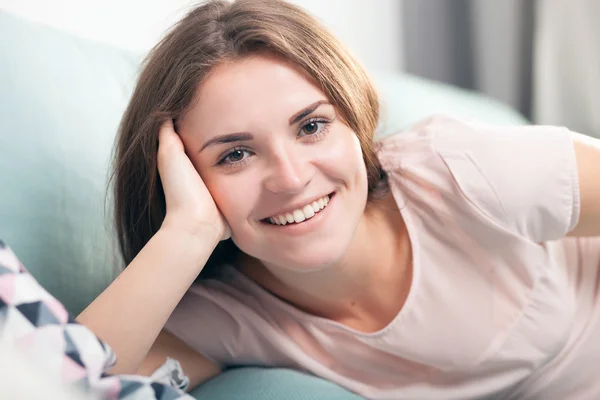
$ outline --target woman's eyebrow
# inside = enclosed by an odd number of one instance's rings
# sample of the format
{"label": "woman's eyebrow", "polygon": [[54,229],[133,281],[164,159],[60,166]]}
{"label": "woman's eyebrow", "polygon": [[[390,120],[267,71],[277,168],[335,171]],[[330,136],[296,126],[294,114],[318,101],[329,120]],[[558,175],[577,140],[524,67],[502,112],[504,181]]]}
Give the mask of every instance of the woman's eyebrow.
{"label": "woman's eyebrow", "polygon": [[[205,149],[210,146],[221,144],[234,143],[232,142],[250,141],[254,139],[253,135],[247,132],[236,132],[238,133],[225,134],[216,136],[207,141],[200,149],[198,153],[202,152]],[[327,104],[331,104],[326,100],[320,100],[305,107],[289,118],[289,124],[292,125],[300,121],[300,120],[313,112],[322,105]]]}
{"label": "woman's eyebrow", "polygon": [[324,104],[331,104],[326,100],[320,100],[316,102],[311,104],[299,111],[291,117],[289,119],[289,124],[292,125],[298,122],[303,118],[315,111],[317,108]]}
{"label": "woman's eyebrow", "polygon": [[249,133],[245,132],[240,132],[236,133],[226,134],[216,136],[207,141],[201,148],[198,152],[199,153],[203,151],[206,148],[213,145],[244,141],[250,141],[254,139],[253,135]]}

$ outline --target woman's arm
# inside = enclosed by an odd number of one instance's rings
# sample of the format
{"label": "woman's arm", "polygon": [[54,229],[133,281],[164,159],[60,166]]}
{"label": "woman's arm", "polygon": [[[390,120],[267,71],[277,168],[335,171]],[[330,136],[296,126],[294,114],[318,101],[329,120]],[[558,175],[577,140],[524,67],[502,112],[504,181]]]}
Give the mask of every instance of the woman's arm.
{"label": "woman's arm", "polygon": [[573,133],[574,144],[577,162],[581,205],[579,222],[575,228],[569,233],[569,236],[600,236],[600,140],[577,133]]}
{"label": "woman's arm", "polygon": [[118,361],[111,372],[129,374],[137,371],[170,315],[198,274],[218,242],[219,238],[214,236],[215,230],[208,231],[206,235],[194,235],[172,230],[161,228],[140,252],[132,262],[106,290],[84,310],[77,320],[86,326],[114,349]]}
{"label": "woman's arm", "polygon": [[167,358],[172,358],[176,360],[180,363],[182,371],[189,380],[188,390],[194,389],[198,385],[222,372],[220,366],[197,352],[177,337],[167,331],[163,330],[158,336],[155,342],[137,372],[138,375],[151,376],[158,368],[164,364]]}
{"label": "woman's arm", "polygon": [[165,218],[160,229],[148,242],[129,265],[107,289],[83,311],[78,320],[111,346],[116,353],[117,362],[111,373],[136,373],[170,315],[200,272],[219,241],[228,237],[229,229],[197,171],[185,153],[183,144],[174,130],[172,120],[168,119],[162,125],[158,135],[158,170],[165,195],[167,210]]}

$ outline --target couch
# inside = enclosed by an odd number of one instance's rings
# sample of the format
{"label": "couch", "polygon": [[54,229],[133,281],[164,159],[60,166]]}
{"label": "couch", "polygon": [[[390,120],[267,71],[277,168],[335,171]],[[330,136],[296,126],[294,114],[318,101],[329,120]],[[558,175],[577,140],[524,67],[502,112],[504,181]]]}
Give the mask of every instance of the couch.
{"label": "couch", "polygon": [[[76,315],[106,287],[122,267],[116,254],[114,235],[110,223],[110,194],[107,189],[108,169],[116,129],[133,87],[142,56],[88,40],[25,20],[0,10],[0,236],[13,250],[40,283]],[[382,136],[398,131],[432,113],[440,112],[478,119],[493,123],[522,124],[528,121],[508,107],[482,95],[400,73],[379,73],[374,70],[372,74],[381,97],[382,111],[377,135]],[[331,383],[302,373],[284,369],[247,366],[228,370],[192,391],[195,398],[262,400],[284,398],[290,400],[328,399],[351,400],[359,397]]]}

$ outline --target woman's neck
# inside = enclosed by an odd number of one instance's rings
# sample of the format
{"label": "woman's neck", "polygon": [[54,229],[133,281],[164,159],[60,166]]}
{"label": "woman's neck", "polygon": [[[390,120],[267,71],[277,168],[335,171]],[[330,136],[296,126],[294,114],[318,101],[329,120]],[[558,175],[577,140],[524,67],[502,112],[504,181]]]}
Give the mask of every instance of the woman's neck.
{"label": "woman's neck", "polygon": [[405,225],[393,197],[390,193],[385,198],[369,204],[348,250],[338,264],[318,271],[298,273],[278,268],[268,268],[259,261],[246,256],[240,264],[240,269],[259,284],[283,300],[306,312],[340,322],[354,329],[367,332],[379,330],[389,323],[401,309],[408,294],[412,276],[410,243]]}

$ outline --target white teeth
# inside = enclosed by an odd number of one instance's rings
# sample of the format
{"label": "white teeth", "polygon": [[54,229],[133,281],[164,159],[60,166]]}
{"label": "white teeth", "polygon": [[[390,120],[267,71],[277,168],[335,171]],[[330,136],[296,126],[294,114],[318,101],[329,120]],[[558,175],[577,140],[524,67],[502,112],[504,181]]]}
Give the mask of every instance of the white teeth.
{"label": "white teeth", "polygon": [[326,207],[329,202],[329,196],[325,196],[311,203],[306,205],[300,209],[294,210],[293,212],[271,217],[268,219],[272,224],[281,225],[285,225],[291,223],[299,223],[311,218],[317,213]]}
{"label": "white teeth", "polygon": [[295,210],[293,213],[294,221],[297,223],[303,222],[306,218],[304,214],[301,210]]}
{"label": "white teeth", "polygon": [[312,207],[311,205],[306,205],[302,210],[304,214],[304,215],[308,220],[308,218],[312,218],[315,214],[315,212]]}
{"label": "white teeth", "polygon": [[312,208],[315,213],[319,211],[320,209],[320,208],[317,202],[316,201],[312,203],[311,202],[311,206]]}

